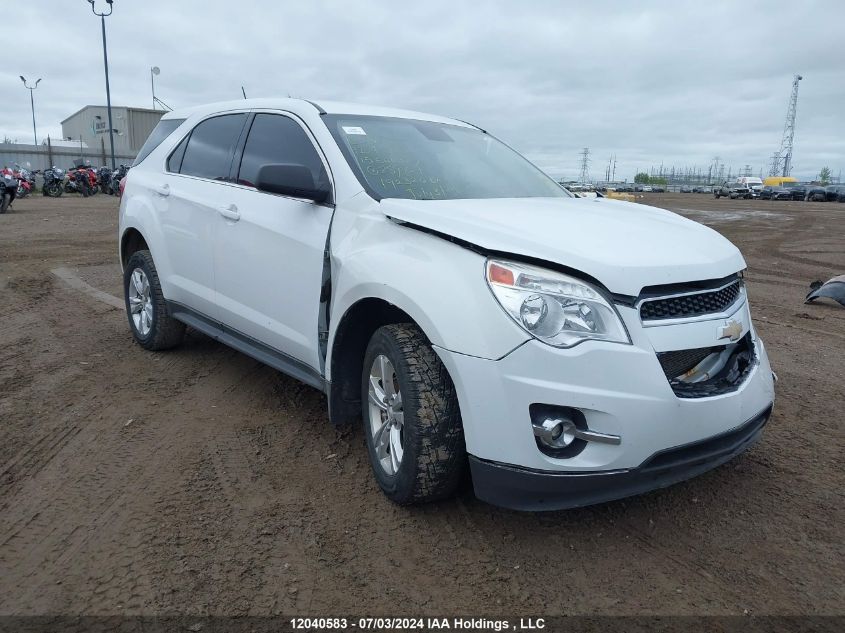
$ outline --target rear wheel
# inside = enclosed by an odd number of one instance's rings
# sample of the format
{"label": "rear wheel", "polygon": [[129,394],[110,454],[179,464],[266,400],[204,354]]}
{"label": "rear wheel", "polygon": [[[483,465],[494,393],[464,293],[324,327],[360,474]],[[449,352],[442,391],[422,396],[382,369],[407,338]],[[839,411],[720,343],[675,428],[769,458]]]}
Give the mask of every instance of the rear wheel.
{"label": "rear wheel", "polygon": [[11,195],[5,192],[0,199],[0,214],[5,213],[9,206],[11,202]]}
{"label": "rear wheel", "polygon": [[466,464],[466,455],[461,418],[454,386],[445,368],[421,330],[415,324],[395,324],[379,328],[371,339],[365,355],[362,379],[362,411],[368,452],[375,477],[384,494],[397,504],[404,505],[433,501],[451,496],[460,482]]}
{"label": "rear wheel", "polygon": [[124,269],[124,284],[125,304],[130,328],[135,339],[143,348],[153,351],[168,349],[180,344],[184,336],[185,325],[169,315],[163,295],[154,262],[148,250],[140,250],[131,255]]}

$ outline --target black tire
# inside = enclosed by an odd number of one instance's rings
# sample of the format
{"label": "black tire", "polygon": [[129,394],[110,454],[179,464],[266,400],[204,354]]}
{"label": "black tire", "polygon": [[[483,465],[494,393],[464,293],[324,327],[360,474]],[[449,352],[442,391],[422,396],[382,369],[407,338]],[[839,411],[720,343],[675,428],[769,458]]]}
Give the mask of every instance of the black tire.
{"label": "black tire", "polygon": [[[126,312],[131,332],[137,343],[147,350],[154,351],[170,349],[180,344],[184,337],[185,325],[169,315],[157,272],[152,256],[148,250],[139,250],[131,255],[124,269],[124,296]],[[130,308],[129,293],[129,286],[133,272],[139,268],[143,271],[150,285],[150,297],[152,301],[152,321],[150,329],[146,336],[142,335],[135,326]]]}
{"label": "black tire", "polygon": [[0,199],[0,214],[4,214],[10,206],[11,201],[11,197],[9,193],[4,193]]}
{"label": "black tire", "polygon": [[[362,409],[364,428],[370,462],[377,482],[384,493],[390,500],[400,505],[430,502],[452,496],[460,483],[466,466],[466,452],[461,417],[454,385],[447,371],[421,330],[414,324],[405,323],[383,326],[376,331],[370,341],[365,355],[362,376]],[[380,355],[385,355],[394,367],[398,387],[402,395],[404,416],[402,435],[403,456],[398,470],[390,476],[382,467],[377,458],[369,418],[369,376],[374,360]]]}

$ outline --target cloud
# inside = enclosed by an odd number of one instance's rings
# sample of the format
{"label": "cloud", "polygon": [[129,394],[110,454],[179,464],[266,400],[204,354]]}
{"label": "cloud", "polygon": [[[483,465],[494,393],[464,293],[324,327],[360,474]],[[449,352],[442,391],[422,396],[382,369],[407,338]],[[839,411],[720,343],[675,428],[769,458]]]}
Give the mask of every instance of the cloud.
{"label": "cloud", "polygon": [[[840,0],[809,2],[637,2],[475,2],[430,0],[413,4],[371,0],[290,2],[256,1],[236,5],[218,0],[145,1],[115,0],[113,16],[107,18],[113,105],[151,105],[149,68],[156,64],[163,71],[156,79],[157,96],[174,107],[235,98],[243,85],[249,96],[287,95],[389,105],[433,112],[474,122],[514,146],[555,177],[576,177],[580,148],[591,147],[593,175],[602,175],[609,155],[617,156],[617,173],[630,179],[636,170],[659,166],[706,167],[716,155],[735,171],[749,163],[756,174],[779,146],[793,73],[802,73],[793,163],[795,174],[808,179],[828,164],[835,174],[845,166],[845,40],[842,36],[845,6]],[[61,135],[60,121],[84,105],[105,102],[99,22],[86,4],[46,0],[17,7],[15,28],[4,31],[5,60],[0,71],[3,98],[0,133],[27,143],[32,137],[29,98],[17,75],[44,79],[35,94],[39,136]]]}

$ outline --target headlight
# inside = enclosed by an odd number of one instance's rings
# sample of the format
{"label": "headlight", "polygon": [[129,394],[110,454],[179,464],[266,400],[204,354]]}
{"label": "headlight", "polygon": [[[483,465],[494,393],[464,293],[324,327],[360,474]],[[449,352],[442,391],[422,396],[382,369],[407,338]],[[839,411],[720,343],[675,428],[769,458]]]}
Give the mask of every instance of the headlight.
{"label": "headlight", "polygon": [[595,287],[582,281],[557,272],[520,263],[488,259],[486,267],[486,279],[496,299],[513,320],[530,334],[543,342],[556,347],[571,347],[585,340],[598,340],[630,344],[630,339],[617,312]]}

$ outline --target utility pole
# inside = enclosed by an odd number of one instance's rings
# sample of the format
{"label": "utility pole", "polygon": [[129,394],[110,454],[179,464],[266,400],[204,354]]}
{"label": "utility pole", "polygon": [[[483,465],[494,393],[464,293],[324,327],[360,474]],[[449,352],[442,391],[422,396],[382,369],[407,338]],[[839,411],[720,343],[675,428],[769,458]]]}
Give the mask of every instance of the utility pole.
{"label": "utility pole", "polygon": [[150,70],[151,82],[152,100],[152,104],[153,110],[156,110],[157,100],[155,95],[155,91],[154,78],[155,76],[160,74],[160,68],[156,66],[152,66]]}
{"label": "utility pole", "polygon": [[30,92],[31,100],[32,116],[34,143],[37,147],[38,144],[37,141],[36,124],[35,119],[34,100],[33,93],[42,79],[40,78],[35,82],[34,86],[29,86],[26,79],[21,75],[20,78],[24,85]]}
{"label": "utility pole", "polygon": [[105,18],[111,15],[113,11],[113,0],[105,0],[109,7],[109,13],[98,13],[95,8],[95,0],[88,0],[91,6],[92,12],[97,16],[101,18],[101,24],[103,48],[106,88],[108,119],[112,170],[116,169],[116,164],[114,147],[113,130],[112,113],[110,93],[107,48],[105,22]]}

